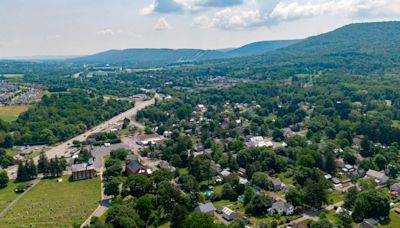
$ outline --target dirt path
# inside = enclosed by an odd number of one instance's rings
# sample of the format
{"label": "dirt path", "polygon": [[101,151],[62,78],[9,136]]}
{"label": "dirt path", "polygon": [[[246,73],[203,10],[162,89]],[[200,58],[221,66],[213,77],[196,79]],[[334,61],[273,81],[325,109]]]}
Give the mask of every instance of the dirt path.
{"label": "dirt path", "polygon": [[41,179],[36,179],[32,181],[32,186],[30,186],[27,190],[22,193],[9,204],[0,214],[0,218],[5,216],[9,209],[14,205],[28,192],[37,184],[39,183]]}

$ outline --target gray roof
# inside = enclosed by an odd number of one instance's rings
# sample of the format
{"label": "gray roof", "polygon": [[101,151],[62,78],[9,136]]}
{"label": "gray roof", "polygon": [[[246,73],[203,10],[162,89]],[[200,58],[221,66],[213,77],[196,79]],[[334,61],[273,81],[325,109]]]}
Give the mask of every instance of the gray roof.
{"label": "gray roof", "polygon": [[131,160],[131,162],[130,160],[126,166],[126,169],[129,169],[131,172],[136,173],[140,170],[143,169],[145,169],[145,167],[139,163],[139,162],[135,160]]}
{"label": "gray roof", "polygon": [[199,204],[199,205],[196,209],[196,211],[201,211],[199,212],[205,213],[214,212],[216,210],[214,206],[211,202],[209,202],[205,204]]}
{"label": "gray roof", "polygon": [[287,203],[283,201],[278,201],[274,203],[273,204],[271,208],[276,210],[283,209],[287,209],[291,207],[292,207],[292,205]]}
{"label": "gray roof", "polygon": [[93,170],[96,168],[92,165],[88,165],[87,163],[83,163],[79,164],[73,164],[71,168],[72,168],[72,172],[76,172],[88,170]]}

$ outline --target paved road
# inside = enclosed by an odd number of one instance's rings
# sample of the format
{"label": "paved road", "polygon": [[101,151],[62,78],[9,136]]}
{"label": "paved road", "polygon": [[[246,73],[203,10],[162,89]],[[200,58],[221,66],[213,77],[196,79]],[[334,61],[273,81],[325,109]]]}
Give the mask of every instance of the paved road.
{"label": "paved road", "polygon": [[[154,97],[153,99],[146,101],[139,101],[135,103],[135,107],[122,113],[99,125],[91,129],[84,133],[73,138],[46,151],[47,158],[53,158],[56,156],[60,157],[66,155],[67,150],[72,144],[74,140],[82,141],[86,140],[89,135],[100,132],[117,123],[124,120],[126,118],[130,118],[136,114],[140,110],[150,105],[153,105],[155,101]],[[13,166],[6,169],[11,179],[15,179],[16,177],[15,175],[17,170],[17,166]],[[37,156],[33,161],[37,162],[38,158]],[[158,98],[158,95],[155,96]]]}

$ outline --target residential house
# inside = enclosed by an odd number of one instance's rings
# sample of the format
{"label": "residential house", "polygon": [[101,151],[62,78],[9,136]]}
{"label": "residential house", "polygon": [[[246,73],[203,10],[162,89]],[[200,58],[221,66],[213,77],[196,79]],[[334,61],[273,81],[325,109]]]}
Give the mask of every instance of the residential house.
{"label": "residential house", "polygon": [[365,219],[364,221],[356,226],[356,228],[375,228],[378,224],[378,222],[374,219]]}
{"label": "residential house", "polygon": [[277,202],[273,203],[271,208],[269,209],[268,210],[271,216],[272,215],[276,213],[277,213],[280,215],[291,215],[294,213],[294,209],[293,205],[290,204],[283,201],[275,201]]}
{"label": "residential house", "polygon": [[88,179],[92,178],[96,176],[96,171],[94,166],[93,165],[89,165],[86,163],[83,163],[79,164],[73,164],[72,167],[72,174],[73,180],[79,180]]}
{"label": "residential house", "polygon": [[141,174],[147,176],[151,174],[151,170],[145,168],[139,161],[135,160],[131,160],[127,159],[126,162],[125,171],[128,176],[132,175]]}
{"label": "residential house", "polygon": [[241,177],[245,177],[246,175],[246,169],[242,168],[239,168],[238,173],[239,176]]}
{"label": "residential house", "polygon": [[366,174],[366,177],[371,178],[375,180],[377,184],[381,185],[385,185],[389,179],[383,172],[376,171],[371,169],[369,169]]}
{"label": "residential house", "polygon": [[399,183],[395,183],[390,186],[390,190],[392,195],[400,195],[400,183],[398,182]]}
{"label": "residential house", "polygon": [[273,178],[271,179],[273,186],[273,191],[275,191],[276,192],[281,190],[282,188],[282,183],[280,179],[278,178]]}
{"label": "residential house", "polygon": [[254,147],[266,147],[267,145],[263,137],[261,136],[257,136],[250,138],[249,145],[249,146]]}
{"label": "residential house", "polygon": [[222,210],[222,216],[225,220],[230,221],[234,220],[237,216],[237,213],[229,208],[228,207],[224,207]]}
{"label": "residential house", "polygon": [[166,161],[162,160],[158,165],[159,168],[166,169],[170,171],[171,172],[175,172],[176,170],[176,168],[171,165]]}
{"label": "residential house", "polygon": [[215,209],[214,205],[210,202],[204,204],[200,203],[198,207],[195,208],[195,212],[199,212],[210,215],[211,216],[213,216],[215,211],[217,210]]}

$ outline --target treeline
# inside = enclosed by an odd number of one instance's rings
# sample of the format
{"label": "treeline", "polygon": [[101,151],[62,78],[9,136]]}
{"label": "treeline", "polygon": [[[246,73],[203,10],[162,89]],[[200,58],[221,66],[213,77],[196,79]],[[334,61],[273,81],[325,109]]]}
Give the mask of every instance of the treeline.
{"label": "treeline", "polygon": [[128,109],[133,107],[133,104],[127,101],[119,101],[112,99],[105,101],[103,97],[81,91],[74,91],[70,93],[53,94],[52,96],[44,95],[41,102],[37,105],[31,108],[26,112],[20,115],[16,121],[10,124],[0,121],[0,147],[9,148],[16,145],[52,144],[66,140],[81,133],[114,116]]}

